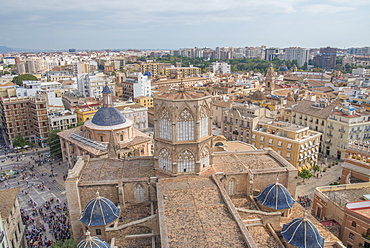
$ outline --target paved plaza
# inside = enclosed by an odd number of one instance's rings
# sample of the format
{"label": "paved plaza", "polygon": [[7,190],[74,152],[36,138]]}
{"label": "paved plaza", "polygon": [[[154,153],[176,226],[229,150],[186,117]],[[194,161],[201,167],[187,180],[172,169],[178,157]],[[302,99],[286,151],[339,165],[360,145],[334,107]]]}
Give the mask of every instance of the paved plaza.
{"label": "paved plaza", "polygon": [[[64,184],[64,177],[68,171],[67,166],[62,163],[61,160],[54,160],[46,156],[48,149],[38,149],[38,151],[34,150],[30,150],[23,153],[12,153],[5,155],[4,151],[1,152],[0,159],[1,171],[13,171],[18,170],[19,173],[1,182],[0,183],[0,189],[20,187],[18,198],[21,210],[32,219],[28,223],[28,229],[31,233],[36,232],[41,229],[46,229],[43,232],[44,240],[55,241],[54,234],[46,223],[50,223],[49,215],[56,215],[54,219],[58,219],[61,214],[67,216],[67,212],[63,210],[64,203],[67,205]],[[44,207],[46,202],[52,203],[48,207]],[[45,160],[40,163],[34,161],[36,160]],[[37,247],[48,247],[46,246],[38,245]],[[40,206],[42,209],[42,214],[40,211]],[[61,205],[61,209],[57,208]]]}
{"label": "paved plaza", "polygon": [[[326,172],[319,173],[319,177],[314,176],[309,179],[307,179],[303,182],[302,178],[298,178],[298,182],[296,190],[296,194],[297,198],[300,197],[306,197],[312,200],[313,200],[314,192],[316,187],[325,186],[327,186],[333,183],[338,182],[340,181],[338,179],[341,175],[341,162],[339,162],[339,164],[326,169]],[[326,167],[325,161],[322,159],[318,161],[318,165],[322,168]],[[336,161],[338,161],[332,158],[328,158],[327,163],[329,164]],[[311,205],[306,207],[309,211],[311,209]]]}

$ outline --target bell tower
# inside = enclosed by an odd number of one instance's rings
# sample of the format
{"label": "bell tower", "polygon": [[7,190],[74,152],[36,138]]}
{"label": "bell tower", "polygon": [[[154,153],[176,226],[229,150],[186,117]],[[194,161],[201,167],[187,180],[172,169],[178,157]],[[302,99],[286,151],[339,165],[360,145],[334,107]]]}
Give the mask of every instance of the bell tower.
{"label": "bell tower", "polygon": [[175,90],[157,93],[154,97],[154,128],[155,132],[154,143],[154,151],[155,169],[171,175],[194,174],[198,174],[209,168],[212,163],[212,131],[211,127],[212,123],[212,118],[211,114],[212,104],[211,100],[212,96],[205,92],[187,91],[182,84],[179,89]]}
{"label": "bell tower", "polygon": [[275,89],[275,72],[272,64],[270,64],[270,66],[267,71],[265,79],[265,93],[270,95],[273,94],[273,93]]}

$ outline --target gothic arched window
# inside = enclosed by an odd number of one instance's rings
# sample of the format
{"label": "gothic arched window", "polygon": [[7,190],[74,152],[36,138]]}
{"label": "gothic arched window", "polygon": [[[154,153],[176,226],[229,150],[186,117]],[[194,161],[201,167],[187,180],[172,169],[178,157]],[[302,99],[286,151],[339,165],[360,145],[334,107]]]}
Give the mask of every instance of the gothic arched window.
{"label": "gothic arched window", "polygon": [[235,181],[236,180],[232,179],[230,181],[229,179],[228,186],[228,194],[230,195],[234,195],[235,191]]}
{"label": "gothic arched window", "polygon": [[168,111],[166,110],[168,109],[163,109],[160,114],[159,119],[159,137],[162,138],[170,140],[172,140],[172,124],[170,116]]}
{"label": "gothic arched window", "polygon": [[202,107],[200,111],[200,137],[203,137],[208,135],[208,117],[207,112],[205,107]]}
{"label": "gothic arched window", "polygon": [[205,146],[201,153],[201,157],[200,161],[201,163],[201,167],[203,168],[208,165],[209,165],[209,149],[206,147]]}
{"label": "gothic arched window", "polygon": [[179,115],[177,122],[177,126],[178,138],[179,141],[194,140],[194,119],[192,115],[188,109],[184,109]]}
{"label": "gothic arched window", "polygon": [[191,172],[195,170],[195,160],[193,155],[190,151],[186,150],[185,151],[178,155],[178,172]]}
{"label": "gothic arched window", "polygon": [[135,192],[136,190],[135,194],[136,192],[136,200],[139,201],[143,201],[144,199],[144,189],[142,185],[141,184],[137,184],[136,187]]}
{"label": "gothic arched window", "polygon": [[159,158],[158,163],[160,168],[170,171],[172,171],[172,164],[171,157],[167,149],[163,148],[160,152],[159,154]]}

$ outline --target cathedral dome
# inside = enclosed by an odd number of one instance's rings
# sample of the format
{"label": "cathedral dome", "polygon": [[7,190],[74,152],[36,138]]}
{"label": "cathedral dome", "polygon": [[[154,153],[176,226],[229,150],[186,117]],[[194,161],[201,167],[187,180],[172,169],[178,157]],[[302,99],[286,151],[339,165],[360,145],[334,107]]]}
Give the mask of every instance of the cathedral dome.
{"label": "cathedral dome", "polygon": [[258,90],[254,92],[251,98],[253,100],[266,100],[266,98],[262,91]]}
{"label": "cathedral dome", "polygon": [[295,202],[295,201],[291,196],[287,189],[281,184],[277,181],[276,183],[270,184],[257,196],[257,199],[260,204],[266,207],[278,210],[291,208]]}
{"label": "cathedral dome", "polygon": [[100,197],[98,191],[97,193],[97,197],[89,201],[82,213],[80,220],[82,222],[86,225],[89,226],[99,226],[106,225],[110,223],[118,218],[120,213],[120,208],[115,206],[109,199],[102,197]]}
{"label": "cathedral dome", "polygon": [[96,237],[92,237],[91,238],[89,230],[88,232],[87,230],[86,235],[86,239],[83,240],[78,243],[77,248],[110,248],[110,245],[104,241],[103,241]]}
{"label": "cathedral dome", "polygon": [[126,120],[122,113],[121,113],[114,107],[103,107],[98,110],[94,116],[91,121],[94,124],[100,126],[112,126],[122,124],[126,122]]}
{"label": "cathedral dome", "polygon": [[279,67],[279,71],[282,72],[288,71],[288,67],[284,64],[283,64]]}
{"label": "cathedral dome", "polygon": [[320,234],[314,224],[307,218],[306,212],[304,217],[295,219],[291,222],[283,225],[281,233],[285,240],[290,244],[296,247],[301,248],[324,248],[324,238]]}

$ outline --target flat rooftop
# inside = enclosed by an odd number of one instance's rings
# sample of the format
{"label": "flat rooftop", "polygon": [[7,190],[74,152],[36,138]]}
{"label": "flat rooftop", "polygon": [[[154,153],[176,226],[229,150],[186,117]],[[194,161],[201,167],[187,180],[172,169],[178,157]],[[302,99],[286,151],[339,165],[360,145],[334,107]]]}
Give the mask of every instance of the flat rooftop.
{"label": "flat rooftop", "polygon": [[247,247],[247,243],[244,239],[242,231],[233,215],[229,210],[216,183],[209,177],[181,177],[173,179],[161,179],[164,206],[165,224],[167,230],[169,247],[183,247],[185,243],[187,247]]}
{"label": "flat rooftop", "polygon": [[327,197],[332,201],[336,203],[340,206],[344,208],[345,207],[347,203],[351,202],[362,201],[364,200],[363,196],[369,194],[370,194],[370,183],[358,183],[354,184],[347,184],[331,186],[320,187],[316,188],[316,189]]}

